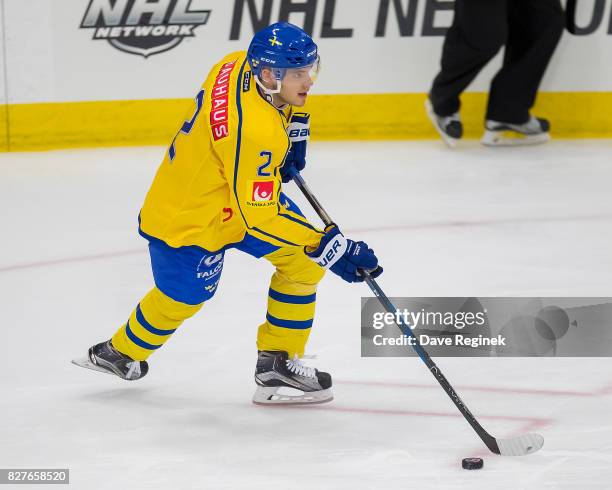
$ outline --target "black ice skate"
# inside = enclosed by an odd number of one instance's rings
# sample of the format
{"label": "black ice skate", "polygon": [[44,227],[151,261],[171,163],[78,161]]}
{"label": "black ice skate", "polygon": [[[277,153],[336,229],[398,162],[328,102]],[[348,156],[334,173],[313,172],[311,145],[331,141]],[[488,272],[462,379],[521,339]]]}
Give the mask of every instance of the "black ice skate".
{"label": "black ice skate", "polygon": [[449,116],[440,116],[436,114],[430,100],[426,99],[426,109],[428,116],[438,133],[439,133],[443,140],[449,147],[454,148],[459,140],[463,135],[463,128],[458,112]]}
{"label": "black ice skate", "polygon": [[517,146],[538,144],[546,142],[550,139],[550,124],[548,120],[530,116],[530,118],[526,123],[517,125],[490,120],[486,120],[485,127],[485,133],[482,139],[482,144],[486,146]]}
{"label": "black ice skate", "polygon": [[255,375],[255,380],[258,386],[253,397],[253,402],[257,404],[299,404],[322,403],[330,401],[334,398],[331,389],[332,383],[330,373],[320,372],[314,368],[306,366],[296,357],[290,360],[286,351],[259,351]]}
{"label": "black ice skate", "polygon": [[88,349],[88,356],[82,359],[76,359],[71,362],[77,365],[86,368],[115,375],[126,380],[135,380],[144,377],[148,371],[148,363],[145,361],[134,361],[129,357],[117,351],[113,346],[110,340],[97,344]]}

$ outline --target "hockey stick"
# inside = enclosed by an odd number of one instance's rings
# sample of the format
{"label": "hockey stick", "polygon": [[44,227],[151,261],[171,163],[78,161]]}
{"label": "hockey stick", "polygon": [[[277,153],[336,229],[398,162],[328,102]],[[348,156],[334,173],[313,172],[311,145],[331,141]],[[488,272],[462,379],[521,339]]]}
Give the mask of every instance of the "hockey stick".
{"label": "hockey stick", "polygon": [[[365,277],[365,281],[386,311],[394,314],[396,324],[403,334],[413,339],[412,347],[439,383],[461,413],[491,452],[506,456],[519,456],[533,453],[541,449],[544,443],[544,439],[540,434],[530,433],[510,438],[502,439],[493,437],[483,428],[458,395],[441,371],[421,345],[409,325],[396,315],[396,309],[379,285],[366,271],[362,271]],[[327,227],[334,222],[333,221],[313,194],[298,171],[293,171],[292,178]]]}

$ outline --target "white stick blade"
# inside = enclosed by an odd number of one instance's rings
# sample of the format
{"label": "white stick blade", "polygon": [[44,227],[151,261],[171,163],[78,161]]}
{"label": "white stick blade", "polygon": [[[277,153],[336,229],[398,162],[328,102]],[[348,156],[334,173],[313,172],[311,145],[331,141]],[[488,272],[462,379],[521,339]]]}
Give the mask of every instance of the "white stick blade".
{"label": "white stick blade", "polygon": [[507,439],[496,439],[501,455],[508,456],[521,456],[534,453],[542,448],[544,443],[544,439],[541,435],[534,433],[530,433]]}

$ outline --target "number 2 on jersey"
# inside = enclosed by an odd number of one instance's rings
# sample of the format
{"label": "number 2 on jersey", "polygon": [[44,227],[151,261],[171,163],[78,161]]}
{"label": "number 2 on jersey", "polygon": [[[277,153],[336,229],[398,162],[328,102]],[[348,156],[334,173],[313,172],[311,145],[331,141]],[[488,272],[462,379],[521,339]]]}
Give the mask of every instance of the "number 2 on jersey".
{"label": "number 2 on jersey", "polygon": [[272,176],[270,172],[266,171],[266,169],[270,166],[272,157],[272,153],[268,151],[262,151],[259,156],[266,158],[266,161],[258,167],[257,175],[260,177],[267,177]]}
{"label": "number 2 on jersey", "polygon": [[202,108],[205,91],[202,89],[198,94],[195,99],[196,103],[196,109],[194,114],[192,118],[188,121],[184,121],[179,131],[173,140],[168,151],[168,154],[171,162],[175,159],[176,155],[176,149],[175,144],[178,137],[180,133],[188,135],[191,131],[195,123],[197,117]]}

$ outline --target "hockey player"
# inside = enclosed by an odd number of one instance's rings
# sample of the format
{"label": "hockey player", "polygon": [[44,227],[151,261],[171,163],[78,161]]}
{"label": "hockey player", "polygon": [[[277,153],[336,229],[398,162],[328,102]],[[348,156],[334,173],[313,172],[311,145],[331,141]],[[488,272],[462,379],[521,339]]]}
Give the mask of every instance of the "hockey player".
{"label": "hockey player", "polygon": [[[301,360],[314,318],[317,285],[327,268],[349,282],[364,281],[359,270],[368,270],[374,278],[382,272],[374,252],[364,243],[346,239],[335,224],[323,231],[310,224],[297,207],[282,191],[282,184],[291,181],[291,171],[304,169],[306,145],[309,135],[309,114],[294,112],[293,107],[302,107],[319,71],[318,47],[302,29],[287,23],[276,23],[255,34],[247,51],[231,53],[213,67],[195,99],[193,106],[168,149],[147,195],[139,217],[139,233],[148,240],[155,286],[136,306],[126,323],[108,340],[90,348],[86,359],[74,362],[85,367],[108,372],[128,380],[140,379],[148,373],[148,357],[163,345],[184,321],[199,311],[214,295],[220,280],[226,250],[233,248],[270,262],[277,268],[271,279],[265,320],[259,327],[257,338],[258,356],[255,373],[256,389],[253,401],[257,403],[304,403],[325,402],[332,399],[330,375],[303,364]],[[283,387],[295,388],[297,394],[288,396],[277,392]]]}

